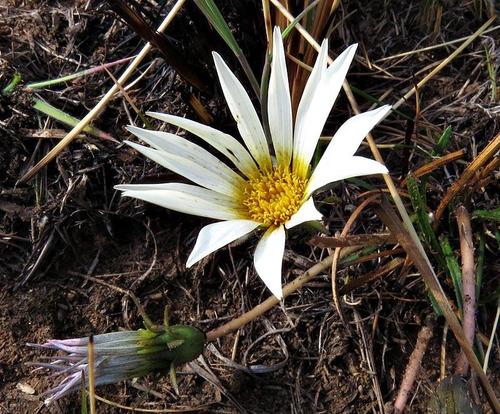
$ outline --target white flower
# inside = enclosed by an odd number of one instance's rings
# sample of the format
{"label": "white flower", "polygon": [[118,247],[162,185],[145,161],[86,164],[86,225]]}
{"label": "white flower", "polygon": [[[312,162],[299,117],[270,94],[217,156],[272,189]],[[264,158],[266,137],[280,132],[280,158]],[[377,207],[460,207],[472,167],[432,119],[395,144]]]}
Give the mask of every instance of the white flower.
{"label": "white flower", "polygon": [[174,134],[152,131],[130,126],[129,131],[147,143],[149,147],[130,142],[128,144],[157,163],[187,178],[198,185],[175,183],[143,185],[119,185],[114,188],[124,191],[123,195],[138,198],[176,211],[221,220],[203,227],[187,262],[188,268],[211,253],[260,227],[267,229],[257,245],[254,258],[256,272],[276,297],[282,298],[281,272],[285,241],[285,230],[310,220],[320,220],[323,216],[316,210],[311,196],[314,191],[329,183],[356,176],[387,173],[387,169],[380,163],[354,154],[367,133],[391,110],[388,105],[350,118],[338,130],[312,173],[310,163],[322,130],[341,87],[358,45],[349,46],[331,65],[327,66],[328,45],[325,39],[301,98],[293,128],[290,94],[284,51],[280,31],[276,27],[273,38],[273,55],[268,95],[268,107],[269,123],[275,160],[271,155],[262,125],[248,95],[241,84],[217,53],[213,53],[216,68],[225,98],[246,148],[231,136],[208,126],[176,116],[152,112],[148,115],[186,130],[202,139],[227,158],[234,166],[229,166],[200,146]]}

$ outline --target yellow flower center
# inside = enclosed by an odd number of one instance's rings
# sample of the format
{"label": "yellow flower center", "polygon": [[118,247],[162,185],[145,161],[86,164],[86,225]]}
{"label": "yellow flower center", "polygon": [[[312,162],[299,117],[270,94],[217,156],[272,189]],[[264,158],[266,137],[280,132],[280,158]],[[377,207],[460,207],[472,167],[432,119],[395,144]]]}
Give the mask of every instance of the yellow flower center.
{"label": "yellow flower center", "polygon": [[287,167],[278,166],[269,172],[263,172],[258,176],[251,178],[247,183],[242,193],[242,203],[246,208],[250,218],[267,226],[278,226],[288,221],[293,214],[297,212],[302,203],[306,182],[306,180],[296,175]]}

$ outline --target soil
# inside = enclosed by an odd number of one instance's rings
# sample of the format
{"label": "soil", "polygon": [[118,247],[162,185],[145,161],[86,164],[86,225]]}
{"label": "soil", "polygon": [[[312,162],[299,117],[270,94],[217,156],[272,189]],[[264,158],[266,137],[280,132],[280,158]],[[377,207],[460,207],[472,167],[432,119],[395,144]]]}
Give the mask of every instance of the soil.
{"label": "soil", "polygon": [[[145,183],[178,180],[175,175],[145,159],[120,142],[130,137],[124,127],[138,118],[124,96],[114,99],[93,125],[116,139],[120,144],[86,135],[79,137],[30,182],[19,182],[20,177],[52,148],[58,139],[37,138],[44,129],[60,135],[68,128],[32,108],[32,99],[40,98],[81,119],[114,83],[104,71],[44,90],[28,92],[21,88],[30,82],[51,79],[136,54],[145,42],[110,10],[109,3],[86,0],[51,1],[3,0],[0,5],[0,89],[18,72],[23,83],[12,94],[0,96],[0,413],[80,413],[80,395],[75,393],[46,408],[42,394],[59,380],[27,364],[48,354],[25,344],[142,327],[141,317],[128,297],[112,287],[132,290],[153,320],[161,322],[165,305],[169,307],[172,323],[192,324],[207,332],[257,305],[269,295],[251,265],[257,236],[226,247],[189,270],[184,266],[198,233],[208,220],[177,213],[120,196],[113,186],[122,183]],[[257,320],[208,346],[199,365],[213,375],[208,379],[183,366],[179,375],[179,396],[174,394],[167,371],[99,388],[97,394],[127,407],[222,413],[381,413],[375,392],[377,388],[389,414],[420,327],[433,312],[420,275],[412,268],[393,272],[349,294],[343,305],[347,324],[342,323],[332,302],[329,276],[325,273]],[[420,109],[425,109],[409,142],[406,119],[396,117],[374,132],[393,177],[397,180],[421,165],[441,132],[450,124],[454,130],[448,153],[465,147],[466,156],[429,177],[428,208],[435,209],[445,191],[465,167],[500,130],[498,101],[491,100],[490,78],[485,67],[485,48],[495,51],[493,66],[499,68],[498,30],[478,40],[419,93]],[[378,0],[371,2],[344,1],[332,22],[331,49],[335,54],[347,44],[360,42],[360,54],[385,70],[355,62],[349,78],[355,86],[376,97],[391,89],[387,102],[392,103],[428,71],[428,66],[452,53],[450,46],[382,63],[377,59],[470,35],[488,18],[471,4],[461,8],[445,6],[438,34],[421,22],[423,12],[414,2],[398,1],[390,5]],[[195,95],[213,119],[213,127],[238,135],[218,86],[209,51],[218,50],[241,79],[245,78],[235,59],[193,4],[186,5],[167,32],[187,62],[204,76],[210,91],[202,94],[186,84],[155,49],[137,71],[144,75],[127,94],[143,111],[152,110],[198,119],[189,99]],[[260,2],[226,0],[217,2],[256,74],[261,72],[266,42]],[[407,412],[423,413],[440,377],[443,319],[436,318],[434,331]],[[473,223],[487,237],[483,286],[485,296],[478,313],[478,330],[489,336],[496,309],[494,296],[498,281],[498,246],[491,223]],[[343,183],[320,195],[318,204],[330,234],[341,230],[365,189],[356,181]],[[307,243],[315,229],[290,231],[283,272],[286,283],[329,253]],[[498,184],[490,179],[468,199],[471,209],[498,208]],[[140,9],[154,28],[174,2],[143,1]],[[345,268],[337,275],[341,283],[379,268],[384,258]],[[351,233],[381,232],[384,228],[369,208],[358,220]],[[350,114],[346,98],[340,98],[324,132],[330,134]],[[442,230],[459,253],[458,237],[453,215],[447,213]],[[450,374],[459,349],[451,334],[447,335],[446,374]],[[500,375],[498,348],[491,353],[489,378],[498,391]],[[98,402],[98,413],[125,413],[126,409]],[[415,116],[414,98],[400,109],[411,117]],[[448,297],[454,296],[451,283],[440,273]],[[384,186],[376,178],[365,180],[373,190]],[[259,366],[261,373],[251,375],[240,367]],[[480,396],[484,413],[491,412],[484,397]],[[371,104],[359,98],[363,111]]]}

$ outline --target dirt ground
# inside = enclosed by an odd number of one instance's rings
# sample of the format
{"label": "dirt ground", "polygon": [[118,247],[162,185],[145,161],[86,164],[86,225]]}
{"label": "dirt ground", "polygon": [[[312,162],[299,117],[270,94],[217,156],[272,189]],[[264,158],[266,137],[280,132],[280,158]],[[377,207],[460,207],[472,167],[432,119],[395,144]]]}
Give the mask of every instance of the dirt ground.
{"label": "dirt ground", "polygon": [[[75,393],[46,408],[41,394],[58,381],[25,364],[47,354],[24,345],[141,327],[141,320],[132,302],[112,286],[133,291],[153,320],[161,321],[164,305],[170,308],[172,323],[193,324],[206,332],[254,307],[269,295],[251,265],[256,236],[223,249],[190,270],[184,266],[198,233],[207,220],[180,214],[120,196],[112,186],[123,183],[166,182],[177,177],[119,143],[130,137],[124,127],[138,118],[124,96],[115,98],[93,125],[111,135],[118,143],[85,135],[73,142],[31,181],[20,183],[19,178],[56,144],[57,138],[39,138],[43,130],[61,137],[68,128],[32,108],[32,99],[39,97],[81,119],[114,83],[105,71],[50,88],[29,92],[22,89],[29,82],[52,79],[136,54],[145,42],[117,17],[106,2],[83,0],[52,1],[2,0],[0,4],[0,90],[19,72],[23,83],[11,94],[0,95],[0,413],[80,413],[80,396]],[[98,395],[128,407],[221,413],[379,413],[381,403],[389,413],[421,325],[433,312],[420,274],[411,268],[400,268],[347,295],[343,306],[348,327],[342,323],[333,305],[329,275],[324,273],[254,322],[208,346],[196,368],[183,367],[179,376],[180,396],[174,394],[166,372],[99,388]],[[374,134],[393,178],[399,183],[406,173],[423,165],[437,138],[448,125],[454,129],[447,154],[464,148],[464,156],[435,171],[429,180],[428,207],[435,210],[446,189],[500,130],[500,90],[492,98],[492,77],[486,66],[488,50],[493,69],[500,65],[498,30],[477,39],[419,93],[420,114],[413,134],[407,132],[409,123],[403,116],[391,116]],[[384,61],[385,57],[468,36],[487,20],[487,2],[472,1],[461,7],[444,2],[440,25],[421,9],[429,2],[343,1],[332,22],[331,51],[334,56],[348,44],[359,42],[361,59],[353,65],[348,79],[355,87],[392,104],[459,44]],[[198,119],[189,102],[195,94],[214,120],[212,126],[236,135],[236,129],[217,84],[209,51],[218,50],[242,79],[243,75],[235,58],[191,3],[186,5],[167,31],[185,58],[205,79],[210,91],[204,94],[187,86],[156,50],[145,59],[134,79],[143,74],[128,94],[142,110],[160,111]],[[260,1],[217,1],[257,75],[261,72],[266,42]],[[478,331],[489,336],[495,315],[500,263],[498,257],[498,227],[490,222],[474,223],[475,232],[486,234],[481,306],[478,311]],[[316,198],[330,235],[340,231],[366,188],[359,182],[348,180]],[[444,320],[436,317],[433,333],[407,412],[422,413],[439,380]],[[306,242],[316,233],[310,229],[290,231],[283,273],[288,282],[330,253]],[[467,200],[471,210],[498,208],[498,170]],[[339,283],[364,275],[388,263],[389,258],[379,258],[340,270]],[[147,18],[155,27],[174,2],[139,1]],[[350,232],[357,234],[383,231],[383,226],[368,208]],[[346,98],[341,95],[324,132],[330,135],[350,113]],[[447,211],[440,231],[449,238],[456,254],[460,249],[453,214]],[[451,333],[447,334],[445,372],[450,374],[459,349]],[[493,347],[488,373],[491,383],[499,390],[499,347]],[[98,413],[121,413],[127,410],[98,402]],[[415,97],[399,109],[415,121]],[[449,297],[454,298],[451,283],[441,271],[439,276]],[[364,181],[373,189],[384,188],[383,181],[371,178]],[[261,373],[251,375],[240,367],[259,366]],[[363,111],[372,103],[358,96]],[[483,412],[492,412],[481,394]],[[117,76],[123,67],[110,69]],[[359,151],[368,157],[367,146]]]}

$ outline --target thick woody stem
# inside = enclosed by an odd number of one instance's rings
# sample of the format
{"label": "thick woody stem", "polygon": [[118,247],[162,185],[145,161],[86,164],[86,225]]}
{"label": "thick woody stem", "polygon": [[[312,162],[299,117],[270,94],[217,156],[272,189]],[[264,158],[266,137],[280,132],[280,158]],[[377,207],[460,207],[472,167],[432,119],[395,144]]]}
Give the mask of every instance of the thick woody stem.
{"label": "thick woody stem", "polygon": [[[476,280],[475,273],[474,250],[471,225],[470,216],[466,208],[462,205],[457,208],[455,213],[457,222],[459,228],[461,256],[462,262],[462,283],[463,305],[463,329],[468,342],[473,345],[475,333],[476,293]],[[465,376],[469,368],[469,363],[462,350],[456,364],[455,374]]]}
{"label": "thick woody stem", "polygon": [[394,404],[394,414],[399,414],[403,413],[417,374],[420,367],[429,342],[432,336],[432,322],[429,320],[422,328],[418,334],[416,346],[410,357],[397,397]]}

